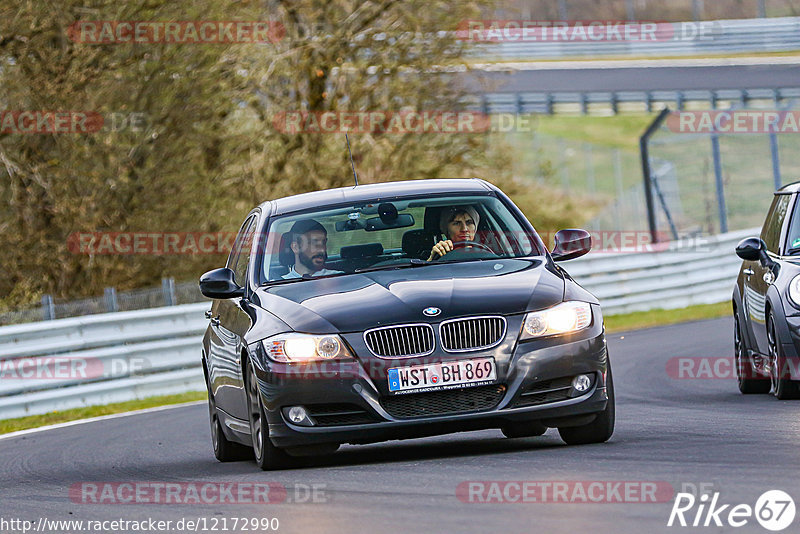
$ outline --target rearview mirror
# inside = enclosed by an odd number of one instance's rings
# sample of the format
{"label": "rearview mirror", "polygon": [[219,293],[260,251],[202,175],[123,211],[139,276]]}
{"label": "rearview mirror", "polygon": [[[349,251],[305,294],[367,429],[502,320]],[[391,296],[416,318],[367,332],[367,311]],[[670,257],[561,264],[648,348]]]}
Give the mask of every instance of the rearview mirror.
{"label": "rearview mirror", "polygon": [[586,254],[591,250],[592,243],[591,236],[587,231],[580,229],[564,229],[557,232],[554,238],[554,247],[551,255],[554,261],[563,261],[576,258]]}
{"label": "rearview mirror", "polygon": [[750,237],[739,242],[736,248],[736,254],[742,259],[748,261],[758,261],[761,259],[762,255],[766,249],[765,243],[759,237]]}
{"label": "rearview mirror", "polygon": [[226,299],[244,296],[244,290],[234,281],[234,272],[228,268],[220,268],[204,273],[199,280],[199,285],[201,293],[208,298],[219,299]]}

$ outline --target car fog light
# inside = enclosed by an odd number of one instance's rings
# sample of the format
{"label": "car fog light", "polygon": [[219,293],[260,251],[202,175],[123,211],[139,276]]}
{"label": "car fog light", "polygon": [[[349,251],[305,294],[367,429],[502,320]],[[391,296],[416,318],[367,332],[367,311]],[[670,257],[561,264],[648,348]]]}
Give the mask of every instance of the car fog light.
{"label": "car fog light", "polygon": [[307,419],[307,413],[305,409],[301,406],[293,406],[288,411],[288,416],[291,422],[297,424],[301,423]]}
{"label": "car fog light", "polygon": [[580,392],[584,392],[588,390],[591,385],[591,378],[587,375],[583,374],[575,377],[572,382],[572,386],[576,391]]}

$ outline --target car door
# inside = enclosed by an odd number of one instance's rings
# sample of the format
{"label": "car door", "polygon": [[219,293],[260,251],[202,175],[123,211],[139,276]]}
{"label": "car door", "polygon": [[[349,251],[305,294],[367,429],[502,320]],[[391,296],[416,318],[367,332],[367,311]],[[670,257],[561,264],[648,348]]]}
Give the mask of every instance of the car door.
{"label": "car door", "polygon": [[245,288],[245,296],[228,299],[217,299],[212,307],[210,350],[213,363],[211,371],[214,396],[218,406],[232,416],[246,420],[247,412],[243,381],[241,361],[242,347],[242,337],[251,324],[250,317],[245,311],[247,295],[247,269],[252,253],[253,243],[259,216],[254,212],[244,222],[235,242],[226,267],[234,271],[236,283]]}
{"label": "car door", "polygon": [[[744,286],[745,290],[745,299],[751,332],[756,343],[755,349],[762,354],[768,354],[766,322],[766,293],[774,279],[774,274],[770,266],[764,265],[759,261],[746,262]],[[767,216],[760,236],[766,246],[768,255],[775,261],[780,254],[781,235],[791,198],[791,194],[776,194]]]}

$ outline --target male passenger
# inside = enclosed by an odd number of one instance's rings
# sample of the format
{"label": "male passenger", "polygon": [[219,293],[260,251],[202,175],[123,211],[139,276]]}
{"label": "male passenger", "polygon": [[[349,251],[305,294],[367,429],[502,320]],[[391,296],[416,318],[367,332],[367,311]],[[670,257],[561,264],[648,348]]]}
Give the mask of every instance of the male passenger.
{"label": "male passenger", "polygon": [[290,246],[296,260],[287,274],[281,277],[285,279],[300,278],[305,275],[312,276],[321,276],[341,273],[342,271],[329,270],[324,268],[327,257],[327,231],[320,223],[312,219],[306,219],[295,222],[290,231],[291,237]]}

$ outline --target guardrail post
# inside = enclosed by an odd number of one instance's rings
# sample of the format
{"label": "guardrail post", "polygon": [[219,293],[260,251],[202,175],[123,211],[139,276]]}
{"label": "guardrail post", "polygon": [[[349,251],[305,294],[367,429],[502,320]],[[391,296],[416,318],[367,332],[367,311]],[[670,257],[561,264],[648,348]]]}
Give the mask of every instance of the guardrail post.
{"label": "guardrail post", "polygon": [[712,149],[714,168],[720,225],[720,233],[728,233],[726,202],[724,195],[724,187],[722,173],[722,169],[719,140],[719,136],[715,133],[711,134]]}
{"label": "guardrail post", "polygon": [[592,145],[588,143],[584,143],[584,151],[586,172],[587,184],[587,188],[590,193],[595,194],[596,186],[593,162],[593,154]]}
{"label": "guardrail post", "polygon": [[692,0],[692,12],[693,20],[697,21],[701,20],[704,9],[704,4],[703,0]]}
{"label": "guardrail post", "polygon": [[776,131],[771,131],[769,135],[772,165],[774,185],[776,190],[780,189],[782,182],[780,167],[779,150]]}
{"label": "guardrail post", "polygon": [[112,287],[106,287],[104,290],[104,296],[106,308],[107,312],[115,312],[119,311],[116,288]]}
{"label": "guardrail post", "polygon": [[566,144],[563,138],[559,138],[558,143],[558,151],[560,155],[560,172],[561,176],[562,186],[565,191],[570,191],[569,171],[568,173],[566,153],[567,149]]}
{"label": "guardrail post", "polygon": [[773,102],[775,107],[777,108],[780,104],[780,90],[778,89],[773,89]]}
{"label": "guardrail post", "polygon": [[743,89],[744,90],[740,90],[740,99],[739,97],[741,107],[746,109],[748,101],[747,91]]}
{"label": "guardrail post", "polygon": [[566,0],[558,0],[558,7],[559,17],[560,17],[562,21],[564,21],[568,20],[568,13]]}
{"label": "guardrail post", "polygon": [[552,115],[554,112],[554,99],[552,93],[547,93],[545,98],[546,100],[545,101],[546,113]]}
{"label": "guardrail post", "polygon": [[175,283],[173,278],[162,278],[162,289],[164,297],[164,304],[167,306],[173,306],[176,304],[175,289]]}
{"label": "guardrail post", "polygon": [[678,111],[682,111],[684,106],[684,95],[682,91],[677,91],[676,94],[676,108]]}
{"label": "guardrail post", "polygon": [[55,319],[55,311],[53,298],[50,294],[46,294],[42,296],[42,310],[43,320],[51,320]]}
{"label": "guardrail post", "polygon": [[653,111],[653,102],[652,93],[648,90],[645,94],[645,99],[646,109],[648,113]]}
{"label": "guardrail post", "polygon": [[625,2],[626,8],[626,12],[627,20],[632,22],[636,20],[635,7],[633,3],[633,0],[626,0]]}
{"label": "guardrail post", "polygon": [[618,114],[618,99],[617,94],[616,92],[612,92],[610,98],[610,102],[612,111],[614,115]]}
{"label": "guardrail post", "polygon": [[617,200],[615,204],[616,225],[618,229],[622,229],[622,212],[623,193],[622,170],[621,152],[619,148],[614,148],[614,169]]}
{"label": "guardrail post", "polygon": [[522,95],[518,92],[516,95],[516,111],[517,115],[522,115],[524,112],[524,107]]}
{"label": "guardrail post", "polygon": [[710,105],[712,110],[716,110],[718,107],[718,96],[716,91],[712,90],[710,93]]}
{"label": "guardrail post", "polygon": [[586,93],[581,93],[580,96],[581,111],[583,115],[587,115],[588,113],[588,101]]}

